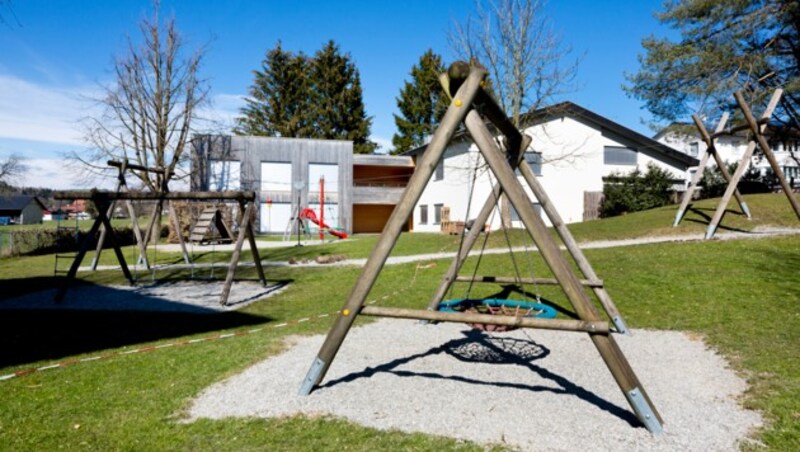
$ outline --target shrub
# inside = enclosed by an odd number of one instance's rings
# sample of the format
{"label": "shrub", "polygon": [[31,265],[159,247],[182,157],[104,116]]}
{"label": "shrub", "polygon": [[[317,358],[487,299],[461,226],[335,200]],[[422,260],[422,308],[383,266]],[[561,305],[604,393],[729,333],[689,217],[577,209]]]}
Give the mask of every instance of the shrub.
{"label": "shrub", "polygon": [[651,162],[644,173],[637,168],[627,175],[619,175],[615,174],[604,178],[603,200],[601,206],[601,217],[607,217],[659,207],[671,203],[673,178],[671,173],[658,167]]}

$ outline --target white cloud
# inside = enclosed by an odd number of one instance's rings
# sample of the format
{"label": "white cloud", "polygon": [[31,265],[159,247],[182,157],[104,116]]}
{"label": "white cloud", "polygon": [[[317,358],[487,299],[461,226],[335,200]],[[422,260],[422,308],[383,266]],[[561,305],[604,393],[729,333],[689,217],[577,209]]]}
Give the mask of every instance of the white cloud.
{"label": "white cloud", "polygon": [[[34,83],[8,74],[0,74],[0,138],[7,138],[75,145],[84,145],[81,120],[88,116],[99,117],[99,106],[92,100],[100,97],[100,86],[57,87]],[[229,132],[240,109],[244,104],[243,95],[229,94],[213,95],[210,106],[197,112],[201,120],[194,124],[200,129],[209,129],[223,133]]]}
{"label": "white cloud", "polygon": [[9,75],[0,74],[0,137],[70,144],[82,144],[82,136],[79,124],[80,119],[89,114],[92,106],[88,99],[96,93],[96,88],[84,87],[57,88],[37,84]]}
{"label": "white cloud", "polygon": [[197,111],[197,117],[201,120],[195,124],[196,128],[203,129],[210,128],[209,132],[216,133],[230,133],[235,123],[235,118],[240,115],[239,110],[245,105],[244,96],[235,94],[219,94],[212,96],[210,105]]}
{"label": "white cloud", "polygon": [[374,136],[370,136],[370,140],[378,144],[378,147],[375,152],[379,154],[388,154],[393,148],[392,140],[386,138],[372,135]]}
{"label": "white cloud", "polygon": [[40,187],[60,190],[97,188],[102,189],[114,189],[114,178],[95,178],[89,181],[83,178],[73,164],[67,162],[62,157],[52,159],[27,159],[23,161],[26,171],[14,181],[14,185],[32,187]]}

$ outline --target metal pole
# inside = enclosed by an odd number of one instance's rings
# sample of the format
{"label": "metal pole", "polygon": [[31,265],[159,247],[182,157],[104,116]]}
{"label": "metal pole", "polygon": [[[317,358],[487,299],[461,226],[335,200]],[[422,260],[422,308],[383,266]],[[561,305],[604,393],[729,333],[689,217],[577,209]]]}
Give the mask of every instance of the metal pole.
{"label": "metal pole", "polygon": [[308,395],[324,377],[326,373],[364,302],[401,232],[432,175],[445,150],[447,145],[468,111],[486,73],[484,69],[473,69],[466,81],[458,90],[430,143],[426,151],[422,156],[408,184],[400,201],[395,208],[348,298],[312,365],[299,391],[301,395]]}

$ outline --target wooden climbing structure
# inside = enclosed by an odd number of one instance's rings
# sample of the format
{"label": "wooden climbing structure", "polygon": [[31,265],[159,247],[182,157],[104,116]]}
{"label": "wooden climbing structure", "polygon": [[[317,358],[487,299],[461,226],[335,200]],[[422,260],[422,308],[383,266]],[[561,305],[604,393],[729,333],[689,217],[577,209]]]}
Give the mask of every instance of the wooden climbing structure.
{"label": "wooden climbing structure", "polygon": [[[358,315],[416,319],[440,322],[455,322],[546,329],[587,333],[640,421],[651,433],[661,432],[663,421],[611,333],[612,328],[595,307],[585,287],[605,293],[601,283],[577,247],[522,155],[530,143],[530,138],[522,135],[483,87],[487,70],[457,61],[442,78],[444,89],[452,97],[449,107],[427,148],[418,161],[414,172],[401,199],[394,210],[343,307],[339,312],[300,389],[300,394],[309,395],[321,382]],[[474,224],[484,224],[500,195],[505,194],[517,212],[524,226],[576,313],[577,319],[540,318],[515,315],[498,315],[464,312],[441,312],[432,307],[439,303],[450,284],[454,281],[481,229],[473,227],[465,238],[465,244],[449,269],[427,309],[404,309],[363,305],[407,221],[455,132],[463,123],[498,182]],[[556,228],[589,283],[583,284],[551,236],[515,174],[518,165],[526,181],[551,219],[556,218]],[[598,295],[618,329],[625,330],[624,324],[609,298]],[[487,126],[488,120],[503,137],[503,146],[499,145]]]}
{"label": "wooden climbing structure", "polygon": [[[758,146],[769,163],[798,219],[800,219],[800,207],[787,180],[764,135],[764,131],[783,94],[783,89],[776,89],[760,118],[756,119],[740,90],[735,93],[734,97],[745,119],[744,124],[726,128],[729,115],[726,111],[719,121],[713,133],[709,133],[699,116],[693,114],[693,121],[707,147],[705,152],[678,209],[673,225],[675,227],[679,225],[686,212],[709,159],[713,158],[727,183],[727,187],[708,225],[705,238],[709,239],[713,237],[725,213],[732,196],[736,198],[742,212],[747,218],[751,218],[751,213],[737,188],[738,183],[750,165],[754,151]],[[734,174],[730,175],[716,149],[716,139],[721,136],[734,134],[748,129],[750,136],[749,143],[741,158]]]}
{"label": "wooden climbing structure", "polygon": [[220,208],[216,206],[208,206],[202,211],[190,232],[189,241],[193,243],[203,244],[212,243],[227,243],[232,242],[233,235],[224,220],[222,212]]}

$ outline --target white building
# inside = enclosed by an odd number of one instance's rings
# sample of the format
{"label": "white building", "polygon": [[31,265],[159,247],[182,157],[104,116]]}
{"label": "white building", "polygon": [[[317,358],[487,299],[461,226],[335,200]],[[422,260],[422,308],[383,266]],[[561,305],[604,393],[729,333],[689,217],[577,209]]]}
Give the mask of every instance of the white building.
{"label": "white building", "polygon": [[[708,148],[694,125],[675,123],[660,131],[653,139],[686,154],[699,159]],[[800,139],[794,138],[785,140],[769,139],[770,146],[783,172],[788,180],[796,179],[796,183],[800,183],[800,169],[792,154],[800,151]],[[749,143],[746,131],[731,135],[725,135],[718,137],[715,141],[715,147],[722,160],[728,163],[740,162]],[[757,168],[762,175],[771,167],[760,151],[756,149],[751,160],[751,167]],[[710,132],[713,131],[713,126],[706,125]],[[689,172],[693,175],[696,168],[691,168]],[[714,164],[713,158],[709,163],[709,167]],[[766,133],[771,133],[769,128]]]}
{"label": "white building", "polygon": [[[699,164],[697,159],[645,136],[570,102],[565,102],[523,115],[524,133],[533,137],[532,144],[526,152],[526,158],[565,222],[572,223],[596,217],[599,195],[603,189],[603,178],[610,175],[628,173],[637,167],[644,171],[652,163],[670,172],[674,177],[676,188],[683,189],[689,176],[688,169]],[[494,178],[484,163],[477,148],[465,133],[458,133],[447,148],[443,159],[414,209],[412,231],[440,231],[443,207],[449,208],[451,221],[465,221],[475,217],[490,193]],[[491,229],[497,229],[501,223],[498,208],[490,219]],[[425,151],[426,145],[406,153],[416,158]],[[523,227],[512,210],[513,227]],[[534,205],[536,200],[528,190]]]}

